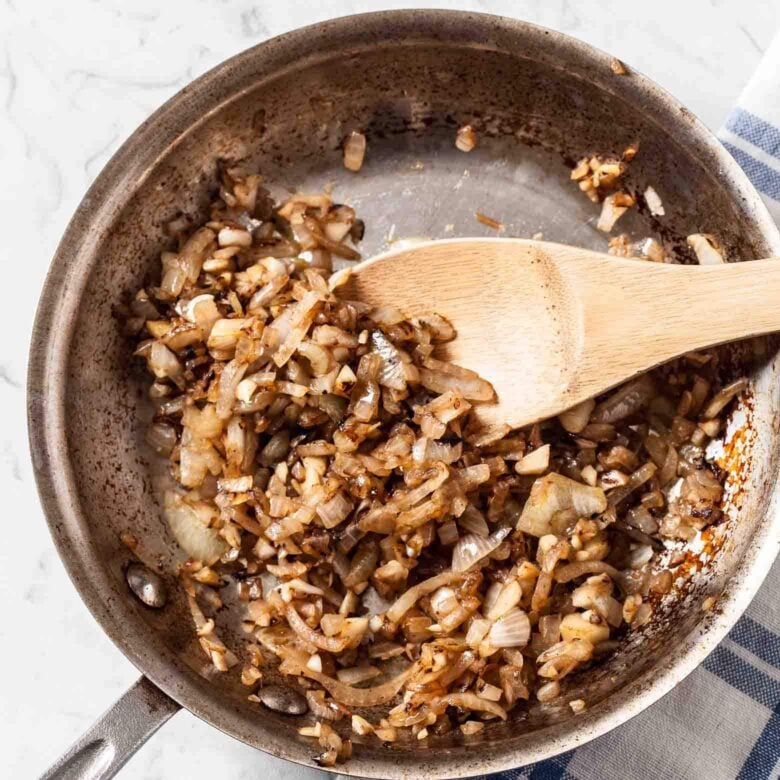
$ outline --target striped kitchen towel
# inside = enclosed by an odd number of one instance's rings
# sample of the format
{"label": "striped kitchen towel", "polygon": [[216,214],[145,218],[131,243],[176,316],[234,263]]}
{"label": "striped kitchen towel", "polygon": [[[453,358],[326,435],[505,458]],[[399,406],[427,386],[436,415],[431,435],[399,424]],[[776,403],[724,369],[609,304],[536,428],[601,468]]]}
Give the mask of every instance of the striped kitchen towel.
{"label": "striped kitchen towel", "polygon": [[[780,776],[780,558],[744,616],[726,638],[696,671],[656,704],[616,730],[573,751],[544,762],[492,776],[489,780],[735,780],[778,780]],[[776,38],[718,136],[763,196],[774,218],[780,222],[780,36]]]}
{"label": "striped kitchen towel", "polygon": [[729,116],[719,135],[725,146],[747,174],[753,184],[762,194],[775,220],[780,221],[780,78],[780,35],[778,35],[764,57],[758,69],[741,95],[738,103]]}

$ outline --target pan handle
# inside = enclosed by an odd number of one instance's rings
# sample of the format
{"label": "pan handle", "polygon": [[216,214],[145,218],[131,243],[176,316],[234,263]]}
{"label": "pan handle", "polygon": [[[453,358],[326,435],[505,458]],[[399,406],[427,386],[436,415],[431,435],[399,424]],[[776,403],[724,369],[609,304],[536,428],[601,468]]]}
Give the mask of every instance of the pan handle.
{"label": "pan handle", "polygon": [[142,675],[51,768],[42,775],[41,780],[107,780],[113,777],[158,728],[181,708],[178,704]]}

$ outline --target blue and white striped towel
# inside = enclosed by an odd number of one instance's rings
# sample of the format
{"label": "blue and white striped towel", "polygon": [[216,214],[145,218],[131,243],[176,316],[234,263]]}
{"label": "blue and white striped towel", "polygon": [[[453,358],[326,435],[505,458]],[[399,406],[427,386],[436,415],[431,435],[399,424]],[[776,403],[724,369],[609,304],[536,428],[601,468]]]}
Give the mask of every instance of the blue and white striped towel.
{"label": "blue and white striped towel", "polygon": [[719,135],[725,146],[747,174],[754,185],[762,194],[775,220],[780,222],[780,83],[777,78],[780,73],[780,35],[778,35],[764,57],[759,67],[740,97],[737,107],[732,111]]}
{"label": "blue and white striped towel", "polygon": [[[780,558],[744,616],[726,638],[694,673],[656,704],[620,728],[580,748],[542,763],[491,776],[490,780],[735,780],[778,780],[780,776]],[[776,38],[718,136],[763,196],[775,220],[780,221],[780,36]]]}

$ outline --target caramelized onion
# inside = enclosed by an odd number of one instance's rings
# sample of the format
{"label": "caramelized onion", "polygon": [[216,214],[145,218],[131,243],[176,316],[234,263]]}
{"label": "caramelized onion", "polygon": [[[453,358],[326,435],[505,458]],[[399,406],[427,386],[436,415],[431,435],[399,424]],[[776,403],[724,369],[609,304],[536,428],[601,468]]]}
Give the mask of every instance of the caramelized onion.
{"label": "caramelized onion", "polygon": [[307,668],[298,657],[287,655],[282,651],[288,673],[298,674],[316,681],[324,688],[340,703],[348,707],[371,707],[386,704],[394,698],[406,682],[417,669],[416,664],[410,665],[407,669],[381,685],[369,688],[356,688],[341,682],[323,673]]}
{"label": "caramelized onion", "polygon": [[502,528],[487,537],[471,534],[464,536],[458,540],[453,551],[452,570],[457,573],[465,572],[481,560],[493,553],[510,532],[510,528]]}
{"label": "caramelized onion", "polygon": [[340,638],[328,637],[312,629],[300,616],[293,605],[288,605],[285,616],[289,625],[297,635],[310,644],[322,650],[333,653],[339,653],[358,641],[368,626],[368,618],[361,619],[360,623],[353,625],[350,631]]}
{"label": "caramelized onion", "polygon": [[390,608],[385,615],[391,623],[398,623],[408,611],[412,608],[419,598],[432,592],[440,587],[462,579],[463,575],[453,571],[447,571],[423,581],[409,588]]}
{"label": "caramelized onion", "polygon": [[554,515],[567,510],[573,510],[579,516],[587,517],[603,511],[607,508],[607,500],[603,490],[599,488],[587,486],[556,473],[552,473],[538,479],[533,484],[529,498],[518,521],[518,529],[535,536],[541,537],[552,532],[551,522]]}
{"label": "caramelized onion", "polygon": [[607,573],[615,582],[621,582],[622,578],[620,572],[613,566],[603,561],[578,561],[562,566],[555,571],[555,580],[560,583],[566,583],[585,574],[596,574]]}
{"label": "caramelized onion", "polygon": [[[648,594],[665,594],[675,582],[657,554],[665,538],[689,541],[723,515],[722,473],[707,465],[707,445],[721,430],[744,379],[722,388],[716,353],[693,354],[526,429],[481,425],[479,403],[495,400],[494,388],[476,373],[443,360],[443,346],[457,336],[451,323],[435,313],[409,318],[396,306],[377,308],[347,297],[349,268],[333,273],[334,258],[359,259],[350,242],[362,239],[363,225],[350,206],[335,204],[330,194],[294,194],[277,209],[256,174],[247,174],[238,163],[221,163],[208,223],[193,232],[182,217],[169,226],[180,250],[161,253],[161,286],[138,291],[127,307],[127,332],[140,339],[134,354],[146,362],[153,381],[148,393],[154,415],[146,438],[169,468],[160,481],[166,519],[183,552],[179,568],[200,645],[213,667],[223,673],[238,661],[194,598],[215,612],[223,607],[221,584],[234,578],[248,644],[240,650],[250,659],[241,680],[251,686],[260,680],[261,646],[278,657],[280,674],[309,678],[307,699],[316,721],[301,732],[319,740],[327,767],[349,756],[352,744],[329,725],[353,706],[383,705],[401,699],[376,726],[357,715],[350,723],[356,733],[393,743],[407,727],[420,739],[451,729],[450,706],[482,714],[465,732],[473,733],[490,716],[501,717],[523,700],[551,701],[561,695],[560,679],[579,670],[585,685],[594,677],[583,665],[615,650],[618,640],[654,617]],[[599,227],[609,230],[635,197],[616,189],[637,144],[620,159],[591,156],[580,160],[572,176],[591,201],[605,201]],[[653,237],[635,243],[625,234],[609,240],[611,253],[673,263]],[[356,133],[345,143],[345,163],[358,169],[366,140]],[[705,236],[697,247],[706,263],[718,249],[714,239]],[[643,199],[658,216],[663,207],[650,187]],[[372,688],[356,687],[381,674],[387,681]],[[397,676],[404,655],[417,661]]]}
{"label": "caramelized onion", "polygon": [[613,392],[608,398],[597,405],[590,418],[595,422],[614,424],[638,412],[648,404],[655,394],[655,386],[652,378],[647,375],[642,375]]}
{"label": "caramelized onion", "polygon": [[485,712],[494,715],[502,720],[507,720],[507,713],[502,707],[495,703],[482,698],[473,693],[465,692],[467,693],[454,693],[443,697],[437,701],[438,707],[445,708],[450,706],[475,711]]}

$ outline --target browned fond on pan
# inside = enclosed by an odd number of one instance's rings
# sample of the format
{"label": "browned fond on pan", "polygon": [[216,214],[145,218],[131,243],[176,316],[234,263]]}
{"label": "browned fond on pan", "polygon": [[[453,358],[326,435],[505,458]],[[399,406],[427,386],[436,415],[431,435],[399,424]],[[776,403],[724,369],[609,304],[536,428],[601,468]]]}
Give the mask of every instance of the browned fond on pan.
{"label": "browned fond on pan", "polygon": [[[316,748],[295,734],[300,721],[258,709],[232,675],[214,676],[197,647],[184,604],[176,598],[160,613],[144,608],[127,590],[122,571],[133,557],[118,536],[128,529],[140,540],[137,557],[168,576],[178,554],[153,498],[151,465],[139,443],[143,424],[142,381],[112,307],[154,271],[167,222],[181,211],[202,216],[219,159],[248,159],[279,194],[288,186],[313,191],[332,181],[336,197],[355,205],[368,226],[363,250],[370,255],[386,245],[387,237],[484,235],[472,215],[478,209],[504,222],[507,235],[529,236],[541,230],[547,239],[601,249],[605,239],[590,226],[596,210],[570,183],[565,162],[588,152],[618,152],[638,138],[642,147],[628,174],[629,187],[653,185],[663,198],[667,214],[661,221],[642,213],[620,225],[638,234],[659,234],[683,256],[685,235],[716,228],[732,257],[745,259],[780,254],[780,236],[744,175],[701,124],[665,93],[637,74],[614,75],[608,57],[562,35],[516,21],[467,13],[420,11],[373,14],[337,20],[274,39],[227,62],[185,89],[138,130],[103,171],[72,221],[53,262],[38,312],[31,354],[29,410],[32,453],[43,503],[58,548],[81,595],[113,640],[141,670],[179,702],[224,731],[279,756],[310,764]],[[777,458],[778,365],[771,348],[754,371],[754,392],[740,419],[742,448],[731,450],[729,520],[713,533],[704,553],[689,555],[690,580],[647,628],[582,685],[579,695],[591,704],[587,712],[575,718],[567,707],[531,711],[526,719],[490,727],[469,739],[458,733],[385,749],[367,736],[344,771],[370,777],[455,777],[495,771],[553,755],[618,725],[665,693],[705,656],[746,606],[775,556],[778,532],[774,492]],[[342,169],[339,143],[355,127],[368,135],[367,163],[357,176]],[[454,128],[467,121],[478,130],[479,146],[467,156],[453,148]],[[704,614],[700,606],[706,595],[720,595],[716,608]]]}

